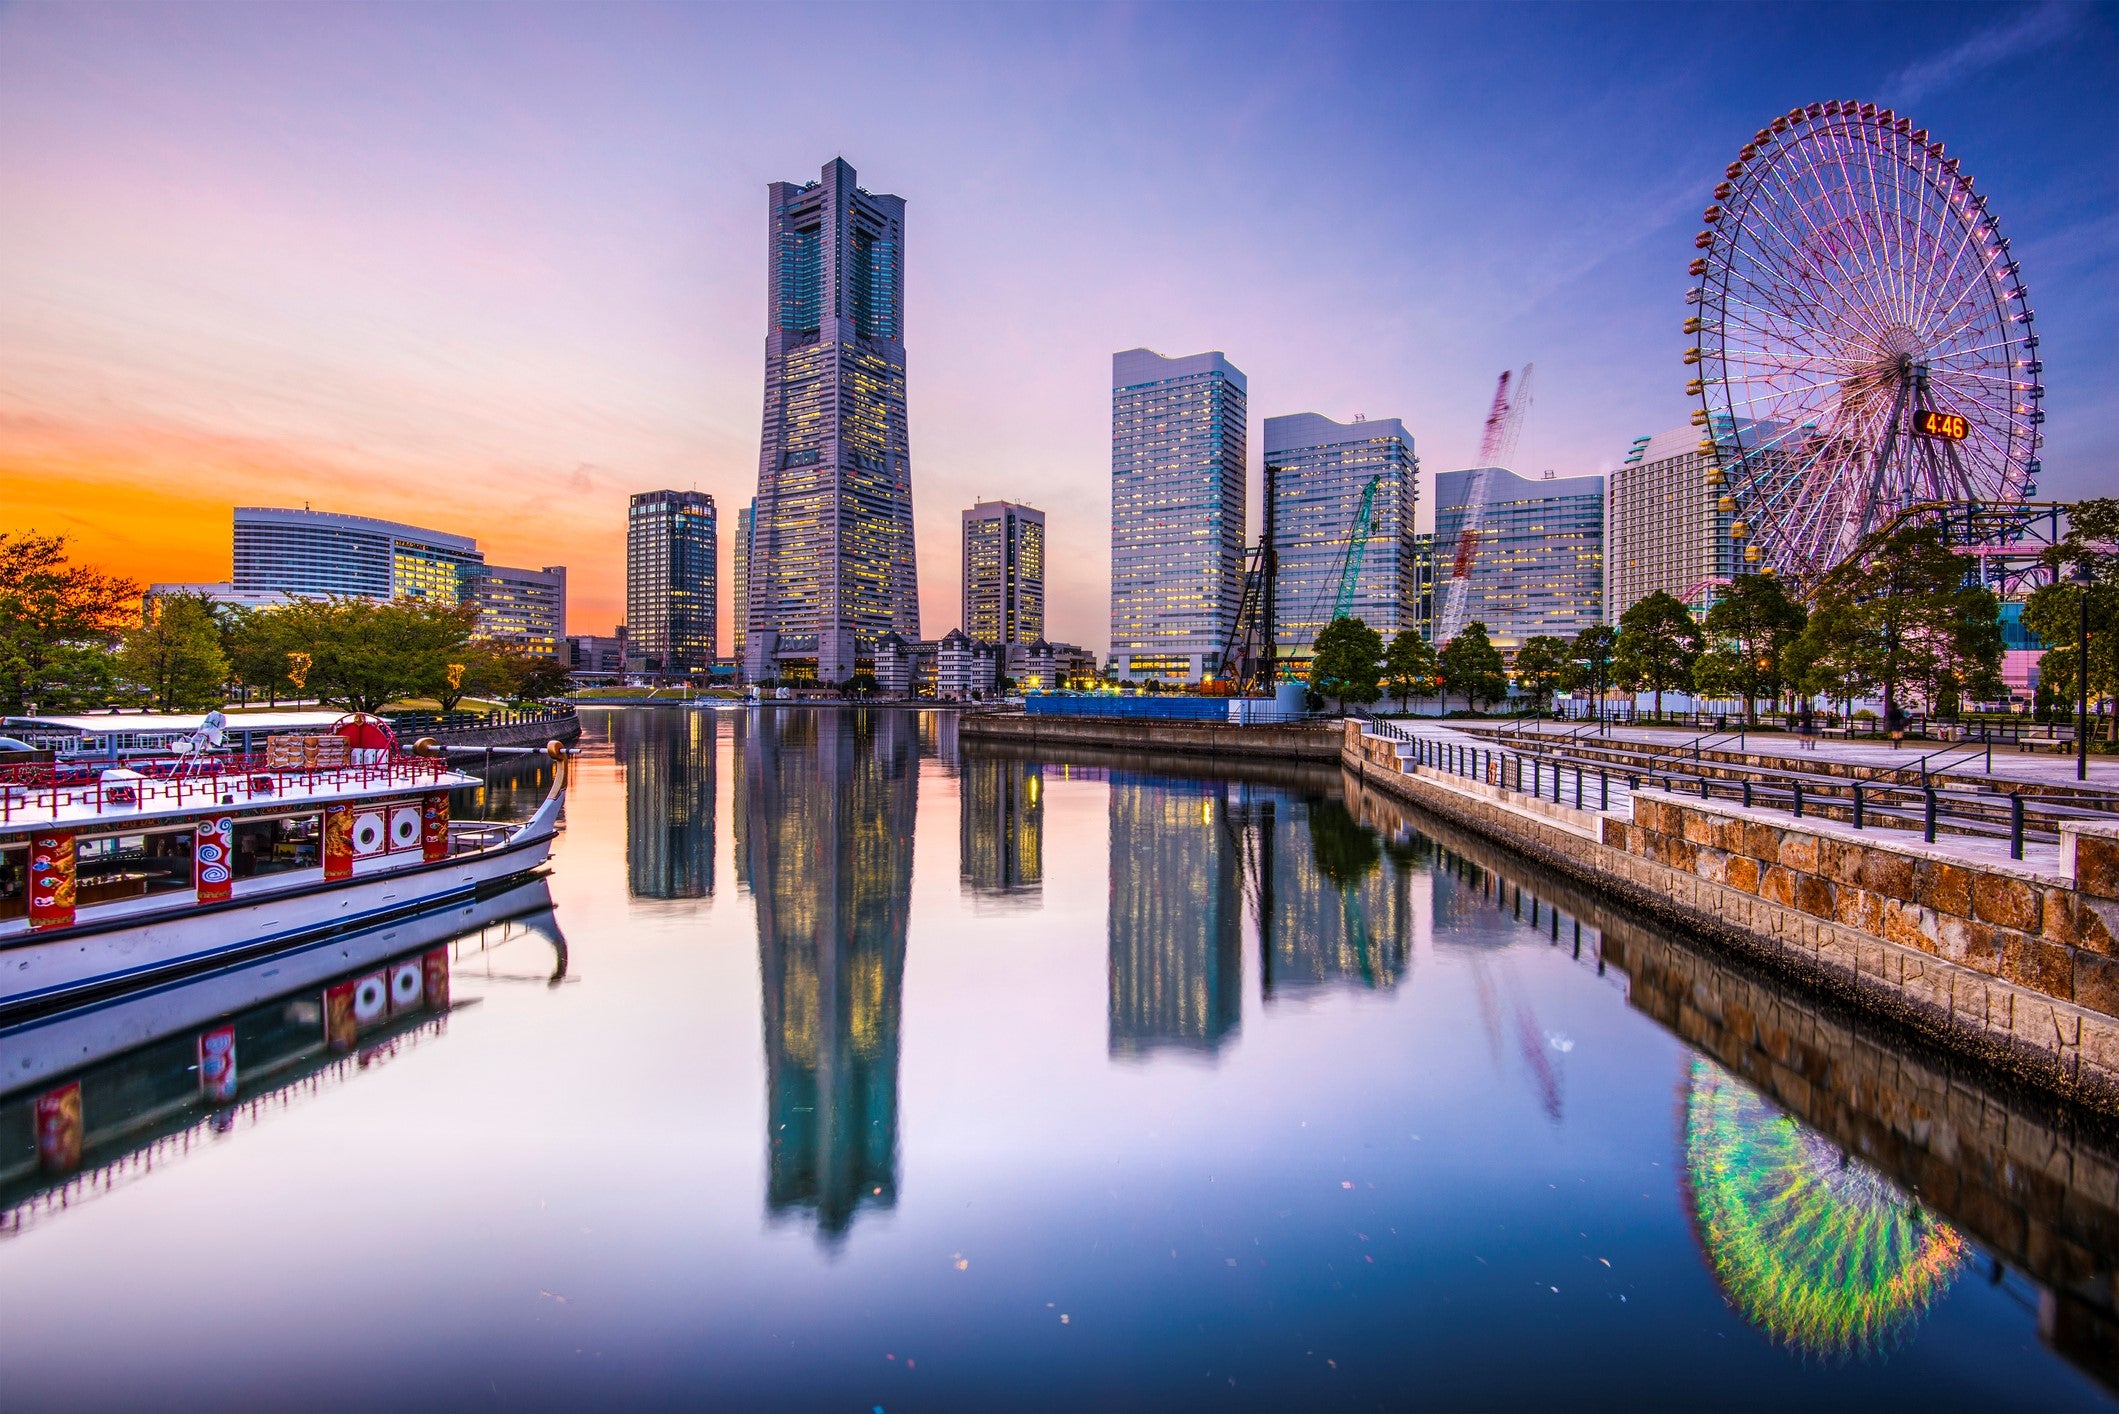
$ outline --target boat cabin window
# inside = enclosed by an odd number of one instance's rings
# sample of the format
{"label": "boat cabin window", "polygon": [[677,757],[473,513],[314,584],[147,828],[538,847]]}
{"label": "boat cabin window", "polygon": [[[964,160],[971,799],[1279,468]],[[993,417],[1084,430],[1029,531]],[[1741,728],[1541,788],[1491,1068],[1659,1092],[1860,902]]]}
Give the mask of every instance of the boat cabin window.
{"label": "boat cabin window", "polygon": [[164,892],[193,889],[192,830],[187,827],[145,833],[82,837],[76,843],[76,903],[84,906]]}
{"label": "boat cabin window", "polygon": [[0,848],[0,921],[24,917],[27,912],[27,865],[28,849],[25,845],[20,847],[11,846]]}
{"label": "boat cabin window", "polygon": [[321,815],[313,813],[256,820],[239,820],[234,823],[232,843],[234,858],[233,875],[240,880],[296,870],[316,868],[321,866]]}

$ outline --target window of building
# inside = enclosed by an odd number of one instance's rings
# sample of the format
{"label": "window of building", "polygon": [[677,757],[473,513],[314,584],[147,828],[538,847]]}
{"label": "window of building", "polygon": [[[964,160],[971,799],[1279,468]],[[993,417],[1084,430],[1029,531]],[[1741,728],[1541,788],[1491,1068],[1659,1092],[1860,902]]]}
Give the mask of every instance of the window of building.
{"label": "window of building", "polygon": [[234,877],[239,880],[321,866],[321,817],[318,813],[235,822],[233,834]]}

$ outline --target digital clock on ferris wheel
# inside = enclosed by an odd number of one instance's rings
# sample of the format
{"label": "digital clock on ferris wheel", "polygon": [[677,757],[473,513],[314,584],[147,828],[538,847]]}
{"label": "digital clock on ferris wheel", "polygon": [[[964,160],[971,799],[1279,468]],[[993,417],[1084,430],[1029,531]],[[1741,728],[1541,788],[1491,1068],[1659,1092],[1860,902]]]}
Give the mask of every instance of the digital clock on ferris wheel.
{"label": "digital clock on ferris wheel", "polygon": [[1932,410],[1917,410],[1914,419],[1914,430],[1917,435],[1928,438],[1957,442],[1965,441],[1969,433],[1969,423],[1963,415]]}

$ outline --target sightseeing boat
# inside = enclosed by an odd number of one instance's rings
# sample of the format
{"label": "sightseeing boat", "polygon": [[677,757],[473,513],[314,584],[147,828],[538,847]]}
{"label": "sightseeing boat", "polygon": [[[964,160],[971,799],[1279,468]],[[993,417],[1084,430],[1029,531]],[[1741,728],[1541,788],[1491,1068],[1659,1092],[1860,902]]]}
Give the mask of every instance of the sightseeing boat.
{"label": "sightseeing boat", "polygon": [[547,796],[527,821],[505,825],[450,819],[450,792],[480,782],[452,769],[430,740],[404,750],[380,718],[351,716],[324,730],[267,737],[262,752],[219,752],[211,725],[167,755],[94,768],[62,760],[0,763],[0,1017],[158,981],[417,913],[500,889],[545,864],[560,820],[566,777],[564,747],[546,748],[560,765]]}

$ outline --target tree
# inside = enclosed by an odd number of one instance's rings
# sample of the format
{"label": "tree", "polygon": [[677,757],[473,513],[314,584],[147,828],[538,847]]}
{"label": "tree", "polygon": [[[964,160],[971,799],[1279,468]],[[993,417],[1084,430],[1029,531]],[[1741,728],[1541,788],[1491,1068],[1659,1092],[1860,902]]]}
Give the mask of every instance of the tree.
{"label": "tree", "polygon": [[140,593],[136,584],[93,567],[68,563],[64,537],[0,530],[0,712],[23,713],[33,703],[45,711],[100,704],[108,699],[114,668],[109,651],[112,641],[129,623]]}
{"label": "tree", "polygon": [[1385,654],[1384,665],[1386,680],[1402,711],[1409,698],[1423,698],[1433,687],[1439,671],[1438,661],[1431,645],[1416,630],[1403,629],[1394,636]]}
{"label": "tree", "polygon": [[1787,680],[1782,659],[1804,630],[1808,615],[1802,606],[1789,597],[1777,576],[1762,574],[1740,575],[1710,609],[1704,623],[1706,648],[1694,665],[1695,687],[1705,695],[1742,697],[1746,722],[1755,726],[1757,701],[1762,694],[1777,696]]}
{"label": "tree", "polygon": [[[2119,498],[2095,498],[2070,507],[2070,533],[2045,556],[2057,582],[2034,591],[2026,602],[2022,622],[2048,645],[2039,665],[2040,688],[2054,698],[2062,715],[2073,718],[2077,697],[2076,672],[2083,596],[2087,594],[2090,628],[2088,682],[2092,705],[2119,695],[2119,550],[2110,548],[2119,543]],[[2109,731],[2119,740],[2119,712],[2109,715]],[[2077,575],[2088,578],[2087,587],[2078,582]]]}
{"label": "tree", "polygon": [[[847,680],[847,694],[859,698],[871,697],[880,687],[879,681],[873,674],[866,671],[857,671]],[[1008,679],[1002,678],[1001,682],[1006,683]]]}
{"label": "tree", "polygon": [[1953,551],[1939,526],[1913,524],[1867,536],[1844,561],[1827,574],[1818,589],[1817,605],[1846,609],[1872,680],[1883,689],[1887,723],[1896,720],[1908,688],[1918,689],[1932,711],[1947,707],[1965,688],[1990,686],[2000,667],[2001,639],[1981,617],[1998,614],[1998,605],[1986,591],[1966,586],[1965,560]]}
{"label": "tree", "polygon": [[1446,707],[1447,691],[1453,689],[1464,695],[1471,710],[1477,711],[1480,703],[1498,701],[1506,695],[1507,681],[1501,656],[1491,643],[1484,622],[1475,620],[1445,646],[1440,655]]}
{"label": "tree", "polygon": [[1380,865],[1383,850],[1377,834],[1361,825],[1340,800],[1312,797],[1306,802],[1313,861],[1319,875],[1343,893],[1365,881]]}
{"label": "tree", "polygon": [[158,597],[143,609],[142,622],[125,635],[117,656],[118,673],[146,694],[147,701],[156,711],[177,712],[209,709],[223,703],[230,666],[220,646],[220,633],[211,599],[202,595],[176,594]]}
{"label": "tree", "polygon": [[[407,599],[381,603],[343,596],[295,602],[271,612],[281,615],[291,683],[325,702],[351,711],[374,712],[391,701],[406,697],[463,694],[449,686],[449,664],[463,663],[479,611],[474,604],[446,605]],[[309,660],[305,672],[294,671],[304,656]]]}
{"label": "tree", "polygon": [[1605,694],[1614,682],[1618,634],[1608,624],[1594,624],[1578,632],[1572,646],[1572,681],[1590,694],[1597,721],[1603,721]]}
{"label": "tree", "polygon": [[231,681],[254,692],[263,692],[275,705],[279,697],[297,690],[288,675],[290,646],[287,640],[287,622],[275,608],[221,605],[217,611],[222,651],[229,664]]}
{"label": "tree", "polygon": [[1701,651],[1700,627],[1685,604],[1665,590],[1658,590],[1635,603],[1620,616],[1615,652],[1617,675],[1632,684],[1654,693],[1654,716],[1660,717],[1664,692],[1690,686],[1693,668]]}
{"label": "tree", "polygon": [[1313,647],[1310,684],[1319,694],[1337,700],[1342,711],[1348,702],[1366,704],[1380,698],[1384,651],[1381,635],[1357,618],[1337,618],[1318,634]]}
{"label": "tree", "polygon": [[1541,713],[1555,692],[1562,690],[1570,679],[1570,647],[1566,640],[1555,636],[1541,635],[1528,638],[1517,651],[1514,666],[1516,687]]}
{"label": "tree", "polygon": [[[1784,654],[1783,670],[1791,687],[1805,695],[1818,695],[1840,703],[1842,714],[1851,711],[1852,701],[1874,687],[1869,656],[1861,637],[1857,616],[1850,605],[1824,603],[1809,615],[1804,631]],[[1705,681],[1695,683],[1703,691],[1709,690]],[[1709,672],[1721,672],[1719,661]],[[1735,684],[1728,684],[1728,691],[1734,696]]]}

